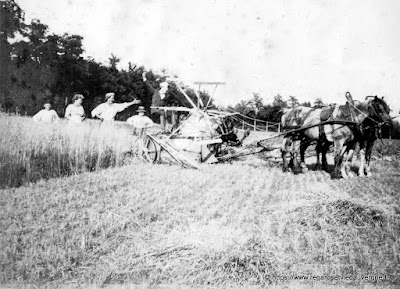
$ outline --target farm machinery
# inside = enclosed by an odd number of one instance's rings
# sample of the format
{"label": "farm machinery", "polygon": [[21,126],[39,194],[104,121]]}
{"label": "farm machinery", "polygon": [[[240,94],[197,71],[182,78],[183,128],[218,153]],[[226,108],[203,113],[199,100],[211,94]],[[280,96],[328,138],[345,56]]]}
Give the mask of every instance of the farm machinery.
{"label": "farm machinery", "polygon": [[[141,145],[140,153],[144,159],[150,162],[156,162],[162,159],[161,155],[165,153],[171,157],[177,162],[184,166],[199,169],[201,163],[216,163],[230,160],[252,154],[260,154],[264,152],[271,152],[280,149],[282,145],[269,141],[287,137],[295,139],[302,135],[305,131],[317,126],[321,127],[325,125],[340,125],[352,127],[356,129],[360,124],[353,119],[349,120],[332,118],[322,119],[317,123],[305,126],[301,125],[292,127],[288,126],[284,127],[284,132],[275,134],[257,141],[247,146],[242,146],[244,140],[250,132],[245,130],[240,140],[231,118],[239,113],[208,109],[211,97],[206,105],[204,105],[197,91],[196,94],[198,100],[197,105],[193,101],[180,86],[177,86],[180,91],[186,98],[192,106],[191,108],[183,107],[151,107],[168,111],[182,111],[188,114],[186,118],[169,134],[152,134],[146,133],[140,141]],[[214,93],[217,86],[223,83],[217,82],[206,82],[215,86]],[[205,83],[197,82],[200,85]]]}

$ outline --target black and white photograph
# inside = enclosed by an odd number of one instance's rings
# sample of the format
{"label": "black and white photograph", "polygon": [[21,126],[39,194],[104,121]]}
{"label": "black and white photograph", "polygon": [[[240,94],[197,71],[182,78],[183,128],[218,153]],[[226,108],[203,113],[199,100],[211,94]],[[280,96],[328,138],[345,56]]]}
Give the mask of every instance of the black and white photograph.
{"label": "black and white photograph", "polygon": [[355,289],[400,288],[400,108],[400,0],[57,0],[0,0],[0,288],[218,289],[223,288],[275,289],[338,288]]}

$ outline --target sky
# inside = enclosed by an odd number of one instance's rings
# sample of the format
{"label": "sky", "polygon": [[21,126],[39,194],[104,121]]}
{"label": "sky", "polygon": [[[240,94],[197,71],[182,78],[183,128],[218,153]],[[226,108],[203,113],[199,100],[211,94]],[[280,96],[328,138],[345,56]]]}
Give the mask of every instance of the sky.
{"label": "sky", "polygon": [[[254,93],[259,93],[265,103],[271,103],[275,95],[279,94],[286,98],[294,95],[301,102],[320,98],[326,103],[345,103],[345,91],[350,91],[354,99],[362,100],[368,95],[383,96],[398,115],[400,107],[400,39],[398,31],[400,24],[400,1],[396,0],[239,0],[60,0],[15,0],[25,12],[25,20],[38,19],[49,26],[51,33],[62,33],[78,34],[84,37],[83,44],[86,55],[106,64],[112,53],[121,59],[121,67],[126,68],[128,61],[159,72],[163,69],[189,83],[193,81],[219,81],[227,83],[218,87],[214,96],[216,104],[233,105],[242,100],[250,99]],[[201,86],[212,93],[213,86]]]}

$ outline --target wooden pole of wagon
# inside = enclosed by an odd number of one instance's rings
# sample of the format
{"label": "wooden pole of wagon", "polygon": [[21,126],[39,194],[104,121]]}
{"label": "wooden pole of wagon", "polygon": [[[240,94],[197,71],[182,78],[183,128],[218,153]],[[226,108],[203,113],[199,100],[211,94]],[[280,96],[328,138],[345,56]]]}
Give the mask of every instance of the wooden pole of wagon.
{"label": "wooden pole of wagon", "polygon": [[268,132],[268,120],[266,123],[266,132]]}
{"label": "wooden pole of wagon", "polygon": [[256,131],[256,119],[254,119],[254,131]]}
{"label": "wooden pole of wagon", "polygon": [[194,108],[198,108],[195,104],[185,92],[178,84],[177,87],[185,97],[192,106]]}

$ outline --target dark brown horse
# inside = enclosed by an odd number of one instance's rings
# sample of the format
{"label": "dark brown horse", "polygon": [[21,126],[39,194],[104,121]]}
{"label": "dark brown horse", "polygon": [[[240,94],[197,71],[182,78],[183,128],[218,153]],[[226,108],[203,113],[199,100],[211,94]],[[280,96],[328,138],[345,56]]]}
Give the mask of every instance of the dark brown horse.
{"label": "dark brown horse", "polygon": [[[389,108],[383,98],[380,99],[375,96],[367,96],[366,100],[370,99],[370,115],[362,122],[360,130],[360,136],[359,140],[360,150],[360,163],[358,172],[358,176],[362,177],[364,176],[371,177],[372,175],[370,165],[371,155],[374,144],[377,139],[381,137],[382,133],[382,129],[385,125],[390,129],[392,128],[392,124],[391,119],[389,115]],[[350,166],[354,151],[354,149],[350,149],[347,154],[344,158],[344,168],[346,172],[350,172]],[[352,173],[348,174],[352,178]]]}

